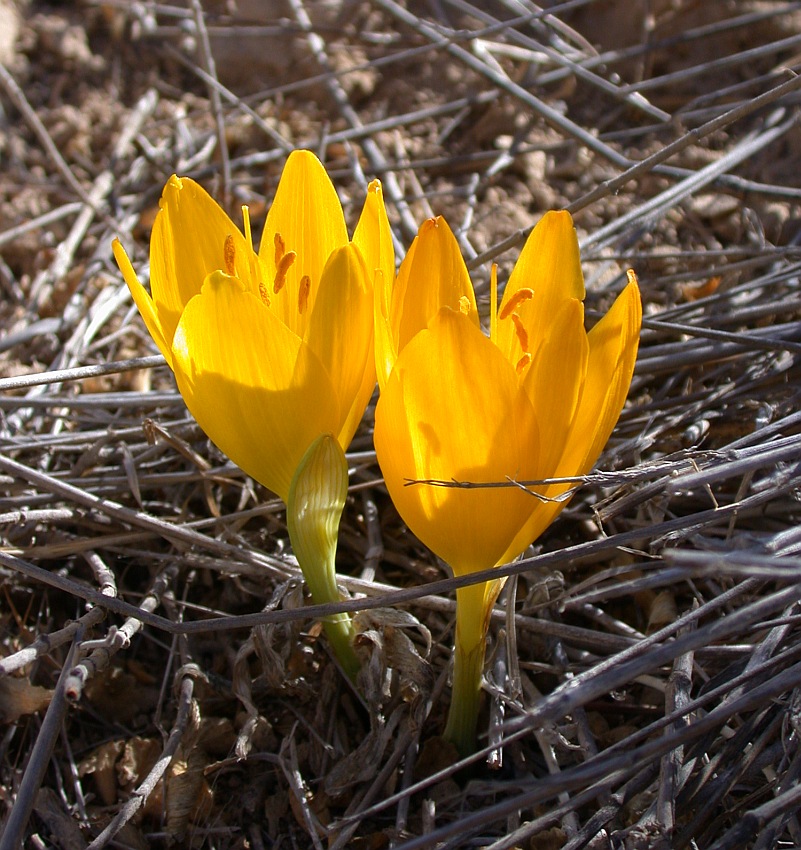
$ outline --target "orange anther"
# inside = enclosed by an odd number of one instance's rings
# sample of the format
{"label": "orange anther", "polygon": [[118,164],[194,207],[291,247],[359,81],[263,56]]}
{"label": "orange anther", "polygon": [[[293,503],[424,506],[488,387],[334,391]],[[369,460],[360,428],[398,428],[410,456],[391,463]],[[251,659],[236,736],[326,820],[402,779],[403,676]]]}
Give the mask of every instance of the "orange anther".
{"label": "orange anther", "polygon": [[289,251],[282,256],[280,261],[277,265],[276,273],[273,286],[274,293],[278,293],[286,282],[286,275],[289,269],[295,261],[297,254],[293,251]]}
{"label": "orange anther", "polygon": [[510,314],[513,314],[517,307],[524,302],[534,297],[534,291],[530,288],[521,288],[513,295],[501,309],[499,316],[500,320],[508,318]]}
{"label": "orange anther", "polygon": [[307,306],[311,287],[311,280],[308,275],[304,275],[300,281],[298,296],[298,312],[302,315]]}
{"label": "orange anther", "polygon": [[516,365],[516,371],[519,376],[524,370],[532,361],[532,356],[530,352],[525,352],[518,361]]}
{"label": "orange anther", "polygon": [[226,273],[232,276],[235,276],[235,248],[233,236],[229,234],[225,239],[224,248],[224,260]]}
{"label": "orange anther", "polygon": [[528,352],[529,344],[527,332],[520,317],[517,313],[512,313],[511,318],[514,324],[517,337],[523,352]]}
{"label": "orange anther", "polygon": [[285,253],[286,249],[285,243],[280,234],[276,232],[274,237],[275,257],[275,262],[276,268],[278,268]]}
{"label": "orange anther", "polygon": [[259,282],[258,287],[259,294],[262,301],[266,306],[270,306],[270,299],[267,288],[263,282]]}

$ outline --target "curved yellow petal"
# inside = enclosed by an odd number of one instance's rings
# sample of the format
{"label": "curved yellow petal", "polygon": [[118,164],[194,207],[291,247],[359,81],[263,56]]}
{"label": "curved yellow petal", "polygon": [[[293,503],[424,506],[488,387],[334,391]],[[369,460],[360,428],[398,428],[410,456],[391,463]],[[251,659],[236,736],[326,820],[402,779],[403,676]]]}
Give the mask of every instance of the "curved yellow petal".
{"label": "curved yellow petal", "polygon": [[587,370],[583,393],[572,424],[568,445],[559,466],[560,474],[586,474],[595,463],[617,422],[630,386],[638,349],[642,315],[640,294],[636,282],[631,282],[623,290],[607,313],[588,334],[589,350]]}
{"label": "curved yellow petal", "polygon": [[[503,315],[505,308],[521,289],[533,289],[533,297],[519,303],[516,310],[528,335],[529,352],[533,354],[562,303],[569,299],[583,301],[585,292],[577,237],[570,214],[565,211],[549,211],[542,217],[529,236],[511,274],[503,295],[499,313]],[[505,319],[498,322],[498,346],[512,363],[517,363],[524,352],[512,321]]]}
{"label": "curved yellow petal", "polygon": [[[358,248],[351,243],[333,252],[322,273],[319,291],[306,332],[305,340],[327,370],[337,398],[342,419],[335,432],[343,449],[347,448],[360,421],[375,384],[375,363],[373,347],[373,294],[367,269]],[[310,399],[309,404],[316,404],[315,399]]]}
{"label": "curved yellow petal", "polygon": [[518,389],[517,374],[487,337],[464,315],[444,307],[401,352],[377,405],[374,441],[378,458],[391,498],[407,526],[459,575],[493,566],[532,509],[533,497],[514,487],[468,489],[417,484],[406,486],[408,479],[427,479],[490,482],[537,477],[538,438],[534,411],[525,393]]}
{"label": "curved yellow petal", "polygon": [[[574,416],[567,431],[563,452],[554,469],[547,473],[547,477],[570,477],[586,474],[592,468],[615,426],[629,389],[638,347],[641,318],[641,303],[637,285],[633,282],[625,288],[606,315],[589,334],[586,374]],[[499,563],[511,561],[545,530],[568,503],[570,499],[563,501],[549,501],[540,504],[507,549]],[[555,499],[568,491],[575,484],[555,484],[538,491],[550,499]]]}
{"label": "curved yellow petal", "polygon": [[[585,330],[583,303],[571,298],[562,305],[546,335],[522,384],[538,414],[538,423],[540,435],[540,479],[571,474],[561,470],[560,462],[571,441],[571,429],[582,395],[587,369],[589,347]],[[514,559],[550,524],[566,503],[549,501],[533,503],[530,516],[506,549],[499,563],[505,563]],[[570,488],[571,484],[556,484],[531,488],[547,499],[554,499]]]}
{"label": "curved yellow petal", "polygon": [[[267,285],[274,309],[283,322],[302,338],[319,289],[322,271],[331,253],[349,241],[342,208],[335,189],[323,165],[312,152],[304,150],[295,150],[288,157],[266,220],[258,254],[265,263],[268,277]],[[295,252],[296,258],[286,271],[284,287],[276,294],[272,293],[276,272],[276,234],[283,242],[285,252]],[[308,275],[311,285],[307,310],[298,311],[298,299],[301,279]]]}
{"label": "curved yellow petal", "polygon": [[231,236],[236,272],[241,276],[250,250],[241,232],[221,208],[199,184],[189,178],[179,178],[173,174],[165,186],[160,201],[160,209],[154,222],[150,246],[150,290],[166,343],[170,345],[182,311],[191,298],[199,293],[207,275],[216,270],[227,270],[226,251],[226,239]]}
{"label": "curved yellow petal", "polygon": [[378,272],[376,276],[374,294],[374,340],[376,375],[380,390],[385,386],[398,355],[397,344],[393,335],[390,317],[390,306],[391,290],[384,278],[382,273]]}
{"label": "curved yellow petal", "polygon": [[523,376],[522,385],[538,415],[540,442],[540,468],[545,477],[551,477],[564,450],[568,435],[581,395],[587,368],[588,350],[587,335],[584,328],[584,312],[582,302],[570,298],[561,305],[549,326],[531,365]]}
{"label": "curved yellow petal", "polygon": [[389,282],[390,288],[394,279],[395,271],[395,252],[391,230],[385,207],[381,183],[376,179],[369,184],[363,208],[351,241],[359,247],[370,276],[371,285],[374,281],[376,270],[380,270],[383,279]]}
{"label": "curved yellow petal", "polygon": [[206,434],[237,465],[286,501],[294,472],[310,444],[322,433],[337,431],[340,416],[337,401],[326,371],[315,354],[237,279],[216,271],[207,278],[200,294],[191,300],[184,311],[172,342],[175,377],[186,405]]}
{"label": "curved yellow petal", "polygon": [[172,354],[163,331],[160,318],[152,299],[140,282],[120,241],[115,238],[112,244],[113,253],[119,268],[151,336],[168,363],[172,368]]}
{"label": "curved yellow petal", "polygon": [[375,312],[374,318],[375,334],[375,357],[377,375],[380,387],[385,384],[397,355],[397,350],[393,343],[389,319],[391,296],[395,280],[395,256],[393,240],[384,202],[380,180],[373,180],[369,186],[363,209],[352,240],[360,249],[374,286]]}
{"label": "curved yellow petal", "polygon": [[456,239],[446,221],[441,216],[424,222],[401,265],[392,295],[390,317],[398,352],[420,331],[425,328],[443,305],[459,311],[461,298],[467,298],[469,320],[478,328],[479,322],[473,286]]}

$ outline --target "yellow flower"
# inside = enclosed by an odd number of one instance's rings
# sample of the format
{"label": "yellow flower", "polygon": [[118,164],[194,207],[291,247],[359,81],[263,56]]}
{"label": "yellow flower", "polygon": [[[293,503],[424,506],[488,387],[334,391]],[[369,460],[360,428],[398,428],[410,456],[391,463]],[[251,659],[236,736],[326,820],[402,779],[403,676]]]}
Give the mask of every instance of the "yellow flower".
{"label": "yellow flower", "polygon": [[[484,483],[578,476],[590,471],[612,431],[626,397],[636,357],[641,319],[641,305],[635,275],[605,316],[588,334],[584,327],[584,285],[575,230],[568,212],[548,212],[535,227],[518,259],[498,310],[494,269],[489,337],[481,331],[473,288],[455,239],[443,218],[426,221],[403,262],[392,291],[385,280],[376,297],[376,361],[381,394],[376,412],[375,446],[388,491],[406,525],[460,576],[511,561],[547,527],[566,502],[541,500],[517,487],[461,488],[408,483],[416,479]],[[446,732],[464,753],[472,740],[488,617],[502,583],[495,581],[457,591],[457,648],[452,712]],[[531,488],[549,500],[567,491],[568,484]]]}
{"label": "yellow flower", "polygon": [[[379,181],[372,182],[353,239],[349,241],[342,206],[324,167],[312,153],[298,150],[289,156],[268,214],[258,254],[253,249],[247,208],[243,206],[244,234],[200,186],[190,179],[172,176],[165,187],[151,237],[149,294],[141,284],[119,240],[113,243],[115,257],[151,335],[171,367],[187,407],[211,440],[236,464],[286,501],[290,539],[316,603],[338,601],[335,571],[336,534],[347,490],[347,465],[344,455],[375,386],[374,331],[374,280],[394,277],[394,252]],[[359,666],[350,644],[352,629],[349,616],[343,615],[325,620],[326,630],[346,672],[353,678]]]}
{"label": "yellow flower", "polygon": [[332,433],[343,449],[347,447],[359,423],[375,383],[373,343],[373,283],[376,271],[394,276],[394,256],[379,181],[372,182],[353,241],[349,241],[342,208],[333,185],[319,160],[309,151],[295,151],[289,157],[268,214],[258,254],[254,253],[246,209],[244,235],[197,182],[172,176],[165,187],[151,237],[149,294],[139,281],[121,244],[115,239],[114,254],[151,335],[174,372],[187,407],[210,438],[236,464],[286,501],[293,475],[309,445],[321,434]]}

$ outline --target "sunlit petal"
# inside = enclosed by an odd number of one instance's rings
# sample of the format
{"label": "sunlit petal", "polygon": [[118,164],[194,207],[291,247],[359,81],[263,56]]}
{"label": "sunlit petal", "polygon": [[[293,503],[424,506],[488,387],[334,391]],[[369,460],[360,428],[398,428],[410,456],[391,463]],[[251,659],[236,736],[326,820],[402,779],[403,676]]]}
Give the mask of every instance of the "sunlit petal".
{"label": "sunlit petal", "polygon": [[[585,378],[574,416],[562,443],[564,448],[556,466],[545,473],[547,477],[571,477],[586,474],[591,470],[617,422],[629,388],[637,352],[641,319],[641,302],[636,282],[625,288],[607,314],[588,335],[588,352]],[[550,525],[568,502],[556,500],[579,482],[536,488],[538,492],[552,500],[540,504],[505,552],[501,562],[512,560]]]}
{"label": "sunlit petal", "polygon": [[370,277],[370,283],[374,283],[376,270],[380,270],[383,279],[391,283],[394,279],[395,271],[395,254],[392,234],[383,198],[381,182],[375,179],[369,184],[365,201],[359,221],[353,235],[353,243],[359,247]]}
{"label": "sunlit petal", "polygon": [[136,305],[153,339],[171,367],[172,365],[172,354],[163,331],[160,318],[152,299],[138,279],[127,255],[119,240],[115,239],[112,245],[114,255]]}
{"label": "sunlit petal", "polygon": [[150,262],[150,285],[153,301],[161,323],[165,340],[169,346],[182,311],[191,298],[199,293],[206,276],[216,270],[226,270],[225,249],[226,237],[231,237],[235,257],[239,258],[240,264],[245,262],[248,249],[243,235],[221,208],[199,184],[189,178],[179,178],[173,175],[166,184],[160,200],[160,209],[155,220],[151,237]]}
{"label": "sunlit petal", "polygon": [[[343,448],[347,447],[361,419],[375,384],[375,365],[373,353],[373,295],[366,266],[359,250],[355,245],[349,244],[333,252],[322,273],[320,289],[306,333],[306,341],[321,363],[325,364],[340,405],[340,411],[343,418],[335,432]],[[309,404],[317,403],[310,399]]]}
{"label": "sunlit petal", "polygon": [[473,287],[456,239],[446,221],[440,217],[425,221],[401,265],[392,295],[390,316],[399,353],[413,336],[426,327],[443,305],[459,311],[461,298],[467,299],[469,320],[478,328],[479,323]]}
{"label": "sunlit petal", "polygon": [[535,476],[538,451],[534,412],[526,394],[518,390],[516,373],[488,338],[464,315],[445,308],[404,348],[381,395],[376,411],[375,446],[390,496],[408,527],[460,575],[492,566],[528,515],[533,497],[516,488],[465,489],[418,484],[406,486],[408,479],[437,479],[492,483]]}
{"label": "sunlit petal", "polygon": [[179,389],[191,413],[211,439],[235,464],[286,500],[293,474],[309,445],[321,433],[337,431],[340,416],[337,401],[327,373],[315,354],[236,279],[219,272],[208,277],[200,294],[190,301],[182,316],[173,341],[174,368]]}
{"label": "sunlit petal", "polygon": [[[525,377],[523,386],[538,413],[538,422],[540,434],[540,462],[538,479],[574,475],[575,471],[567,471],[560,462],[565,452],[571,448],[568,444],[571,438],[581,440],[581,436],[573,435],[571,428],[582,395],[586,373],[589,348],[583,322],[584,316],[583,305],[573,298],[563,304],[540,346],[531,367]],[[513,560],[550,524],[566,503],[555,501],[538,501],[532,505],[531,515],[508,546],[501,559],[501,563]],[[570,488],[570,484],[532,487],[534,491],[547,499],[555,499]]]}
{"label": "sunlit petal", "polygon": [[[297,334],[302,337],[318,293],[323,269],[331,253],[348,242],[347,230],[341,205],[335,189],[325,169],[315,155],[305,150],[292,151],[288,158],[267,217],[259,249],[259,253],[267,269],[268,287],[272,293],[272,284],[276,274],[276,233],[282,239],[286,251],[296,252],[296,258],[286,273],[286,283],[282,290],[271,299],[273,308],[284,323]],[[298,312],[298,297],[301,279],[308,275],[311,285],[307,311]]]}
{"label": "sunlit petal", "polygon": [[588,334],[589,354],[584,390],[571,428],[568,446],[559,464],[560,474],[584,474],[592,468],[613,430],[628,393],[638,349],[642,312],[639,288],[633,281],[626,286],[607,313]]}
{"label": "sunlit petal", "polygon": [[375,312],[374,320],[375,332],[375,356],[377,375],[381,387],[386,382],[397,354],[397,349],[392,337],[392,331],[389,318],[391,295],[395,279],[395,253],[392,235],[384,203],[380,181],[375,180],[370,183],[364,206],[352,240],[360,249],[374,286]]}
{"label": "sunlit petal", "polygon": [[574,299],[570,299],[562,304],[546,331],[531,365],[526,372],[522,385],[538,415],[540,443],[540,469],[544,476],[552,475],[564,450],[568,435],[581,395],[587,368],[588,346],[584,323],[583,303]]}
{"label": "sunlit petal", "polygon": [[397,344],[393,334],[390,318],[390,304],[391,290],[382,274],[378,273],[376,277],[374,295],[374,339],[376,374],[379,386],[382,390],[386,383],[397,358]]}
{"label": "sunlit petal", "polygon": [[[563,302],[569,299],[583,301],[585,293],[577,236],[569,213],[562,211],[550,211],[543,216],[530,234],[509,278],[500,307],[500,313],[522,288],[533,290],[533,297],[520,303],[516,310],[526,330],[533,349],[544,336],[549,324]],[[517,363],[523,352],[512,322],[500,320],[498,328],[498,346],[512,363]]]}

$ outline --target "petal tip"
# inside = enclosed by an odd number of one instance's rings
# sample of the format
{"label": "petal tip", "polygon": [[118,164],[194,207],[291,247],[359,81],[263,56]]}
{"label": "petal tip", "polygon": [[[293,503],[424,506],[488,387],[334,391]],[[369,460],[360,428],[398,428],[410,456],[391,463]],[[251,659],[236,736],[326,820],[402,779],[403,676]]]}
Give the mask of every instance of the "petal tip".
{"label": "petal tip", "polygon": [[575,227],[573,219],[570,213],[566,210],[548,210],[541,218],[534,229],[540,229],[549,231],[548,237],[553,239],[564,238],[571,235],[575,237]]}

